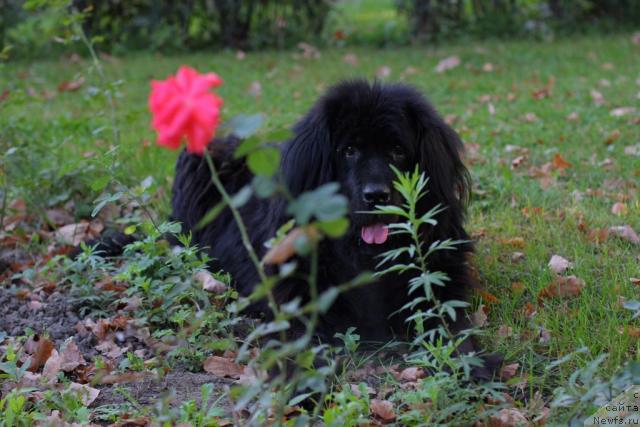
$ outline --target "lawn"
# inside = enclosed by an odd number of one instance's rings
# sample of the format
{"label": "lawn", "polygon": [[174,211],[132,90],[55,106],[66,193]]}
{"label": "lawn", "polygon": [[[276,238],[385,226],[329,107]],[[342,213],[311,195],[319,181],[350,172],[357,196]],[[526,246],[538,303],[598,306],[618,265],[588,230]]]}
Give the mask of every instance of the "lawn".
{"label": "lawn", "polygon": [[[90,59],[73,56],[47,61],[9,63],[0,66],[0,172],[7,202],[18,208],[22,199],[26,207],[18,223],[5,222],[17,213],[8,209],[3,215],[4,270],[2,288],[5,312],[41,284],[35,280],[11,278],[11,274],[42,269],[50,238],[45,212],[65,205],[76,221],[88,216],[99,193],[127,186],[139,186],[149,175],[154,179],[141,202],[160,220],[167,215],[175,152],[155,148],[147,104],[150,80],[164,78],[183,64],[222,75],[224,83],[218,92],[225,100],[223,116],[228,118],[240,113],[266,113],[265,130],[291,126],[327,87],[342,79],[362,77],[405,82],[419,87],[461,135],[467,147],[467,162],[475,183],[468,218],[468,228],[477,241],[474,263],[484,289],[474,296],[473,310],[485,333],[483,338],[486,348],[502,352],[515,371],[507,382],[509,394],[526,405],[538,391],[548,407],[554,389],[570,383],[570,375],[604,353],[608,355],[595,374],[607,381],[628,362],[638,359],[640,324],[622,302],[640,299],[640,245],[633,236],[616,234],[624,225],[640,233],[640,46],[633,44],[629,34],[603,37],[587,37],[535,43],[523,41],[462,43],[425,48],[409,47],[385,50],[358,48],[322,50],[317,56],[294,52],[221,53],[168,56],[145,53],[99,59],[105,75],[102,79]],[[0,321],[0,331],[16,337],[49,331],[43,316],[39,322],[23,322],[18,330]],[[559,284],[548,264],[554,254],[572,263],[562,277],[577,276],[568,283]],[[441,60],[456,55],[461,64],[443,72],[435,71]],[[557,367],[550,364],[584,347],[588,349]],[[552,419],[565,421],[566,410],[553,409]],[[114,88],[113,109],[101,89]],[[196,371],[195,389],[208,380]],[[102,404],[124,404],[115,398]],[[59,333],[55,343],[65,341]]]}

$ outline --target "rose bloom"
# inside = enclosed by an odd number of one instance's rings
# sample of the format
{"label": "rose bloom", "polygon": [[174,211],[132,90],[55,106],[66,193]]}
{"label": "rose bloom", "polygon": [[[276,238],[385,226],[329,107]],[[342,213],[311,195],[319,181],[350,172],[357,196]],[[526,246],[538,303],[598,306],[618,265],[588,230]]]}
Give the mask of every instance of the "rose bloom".
{"label": "rose bloom", "polygon": [[200,74],[195,70],[187,66],[181,66],[175,76],[169,76],[165,81],[151,81],[152,90],[149,99],[149,107],[152,113],[152,126],[158,133],[157,144],[176,150],[185,138],[187,142],[187,150],[201,155],[214,135],[220,119],[220,109],[223,103],[222,99],[209,90],[222,84],[221,78],[213,73]]}

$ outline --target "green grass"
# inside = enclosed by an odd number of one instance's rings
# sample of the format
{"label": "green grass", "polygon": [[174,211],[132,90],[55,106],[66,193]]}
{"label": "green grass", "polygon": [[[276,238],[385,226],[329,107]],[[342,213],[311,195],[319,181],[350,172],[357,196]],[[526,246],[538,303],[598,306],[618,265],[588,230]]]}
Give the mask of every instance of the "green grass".
{"label": "green grass", "polygon": [[[72,62],[66,59],[28,63],[9,63],[0,68],[0,93],[7,88],[10,96],[0,104],[0,147],[17,149],[5,156],[3,179],[8,182],[9,198],[25,198],[36,217],[46,207],[74,197],[87,204],[96,194],[89,186],[110,167],[116,180],[133,185],[151,174],[161,190],[153,208],[166,215],[176,153],[142,144],[153,140],[146,103],[151,78],[164,78],[183,63],[222,75],[224,82],[218,93],[225,99],[224,118],[240,113],[267,113],[269,127],[290,126],[330,84],[345,78],[373,77],[381,66],[391,66],[389,81],[404,81],[423,89],[443,115],[457,115],[455,126],[467,144],[479,144],[479,158],[470,165],[476,189],[470,209],[468,229],[480,234],[475,262],[485,289],[499,298],[490,307],[486,346],[504,352],[509,362],[520,362],[520,374],[531,375],[525,394],[541,389],[547,392],[564,383],[573,370],[603,352],[610,353],[601,373],[606,379],[626,361],[638,359],[638,339],[618,331],[625,325],[640,326],[618,303],[618,298],[637,299],[640,289],[628,279],[640,276],[640,247],[612,237],[596,244],[578,226],[581,215],[591,229],[627,224],[640,232],[640,205],[638,197],[640,158],[624,154],[624,147],[640,143],[638,112],[618,118],[609,114],[614,107],[639,106],[640,50],[627,35],[560,40],[552,43],[510,42],[474,43],[428,48],[326,50],[318,60],[296,58],[292,52],[251,52],[241,61],[233,53],[193,54],[170,57],[140,54],[104,61],[108,82],[117,82],[116,114],[121,141],[114,156],[108,153],[113,142],[106,98],[94,93],[101,84],[89,61]],[[550,283],[553,275],[546,266],[552,254],[559,254],[576,264],[571,272],[587,283],[582,293],[574,298],[537,301],[538,293]],[[528,167],[549,162],[557,152],[573,165],[546,190],[526,172]],[[583,346],[587,346],[590,353],[550,374],[543,369],[547,364]],[[440,75],[433,70],[438,61],[452,54],[459,55],[463,65]],[[82,76],[87,80],[77,92],[55,93],[58,83]],[[518,154],[504,150],[509,144],[528,149],[527,162],[513,171],[509,165]],[[573,194],[606,187],[610,180],[621,180],[623,184],[606,189],[603,196],[576,198]],[[532,95],[551,79],[555,79],[550,96],[541,100]],[[610,213],[613,203],[623,200],[629,211],[622,218]],[[263,91],[258,99],[246,91],[252,81],[259,81]],[[523,237],[525,248],[516,248],[501,242],[511,237]],[[501,325],[513,328],[512,336],[498,339],[494,333]],[[603,93],[605,105],[595,106],[590,93],[593,89]],[[538,312],[531,320],[522,315],[526,304],[531,302]],[[352,52],[360,59],[357,66],[347,65],[341,57]],[[549,343],[538,343],[539,327],[550,332]],[[616,129],[621,135],[611,145],[604,144],[608,135]],[[541,208],[541,214],[523,215],[522,208]],[[524,261],[511,262],[513,251],[524,252]],[[512,292],[512,282],[522,282],[523,292]],[[580,114],[578,122],[565,119],[572,111]],[[496,71],[482,72],[484,63],[492,63]],[[614,161],[610,169],[600,165],[607,157]],[[533,122],[525,120],[526,113],[534,113],[538,119]],[[482,98],[489,94],[495,115]],[[42,96],[43,91],[53,93],[49,100]],[[402,74],[411,66],[417,72]]]}

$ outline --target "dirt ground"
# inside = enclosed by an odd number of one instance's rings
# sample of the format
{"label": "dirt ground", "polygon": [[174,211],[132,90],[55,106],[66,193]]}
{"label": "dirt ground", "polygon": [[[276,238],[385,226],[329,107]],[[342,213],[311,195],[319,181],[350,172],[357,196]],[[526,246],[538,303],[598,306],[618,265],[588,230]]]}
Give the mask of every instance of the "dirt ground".
{"label": "dirt ground", "polygon": [[[36,306],[17,295],[14,289],[0,285],[0,331],[4,331],[8,336],[20,337],[30,330],[37,334],[48,336],[58,349],[70,338],[74,340],[82,354],[87,358],[98,355],[96,348],[95,335],[78,332],[77,324],[83,320],[69,303],[67,295],[56,291],[49,295],[44,292],[40,293],[41,305]],[[214,399],[223,394],[232,381],[205,372],[195,373],[178,366],[161,378],[148,377],[137,381],[94,386],[100,390],[100,394],[91,406],[114,405],[129,402],[124,394],[129,394],[136,402],[142,405],[150,404],[165,396],[171,396],[171,401],[175,404],[188,400],[195,399],[199,404],[202,384],[214,383]],[[140,350],[146,352],[150,351],[143,343],[127,337],[126,345],[133,351]],[[231,412],[231,404],[221,401],[218,405]]]}

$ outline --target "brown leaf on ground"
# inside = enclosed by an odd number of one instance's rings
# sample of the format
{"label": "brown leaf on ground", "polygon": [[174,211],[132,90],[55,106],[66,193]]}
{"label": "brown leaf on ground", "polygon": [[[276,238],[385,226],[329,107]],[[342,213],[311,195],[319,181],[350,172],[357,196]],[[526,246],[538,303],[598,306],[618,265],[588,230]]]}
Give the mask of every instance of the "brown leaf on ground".
{"label": "brown leaf on ground", "polygon": [[501,238],[497,241],[502,244],[512,246],[517,248],[522,249],[525,247],[525,240],[521,237],[513,237],[509,238]]}
{"label": "brown leaf on ground", "polygon": [[511,254],[510,258],[512,262],[519,262],[525,259],[525,254],[522,252],[520,252],[516,251]]}
{"label": "brown leaf on ground", "polygon": [[239,379],[244,372],[246,366],[240,365],[229,359],[217,356],[211,356],[203,362],[203,369],[207,372],[223,378],[227,377],[235,379]]}
{"label": "brown leaf on ground", "polygon": [[593,101],[595,105],[602,105],[606,102],[602,93],[594,89],[590,91],[590,94]]}
{"label": "brown leaf on ground", "polygon": [[628,241],[635,244],[640,244],[640,238],[636,233],[631,226],[627,225],[621,226],[613,226],[609,228],[609,233],[624,240]]}
{"label": "brown leaf on ground", "polygon": [[348,53],[343,56],[342,60],[347,64],[353,66],[357,66],[359,62],[359,60],[356,54],[352,53]]}
{"label": "brown leaf on ground", "polygon": [[74,340],[70,340],[66,345],[60,354],[62,361],[61,365],[61,369],[66,372],[71,372],[75,370],[78,366],[85,365],[86,362],[77,345]]}
{"label": "brown leaf on ground", "polygon": [[435,68],[435,72],[439,73],[443,73],[449,70],[453,69],[457,67],[461,64],[460,57],[453,55],[441,60]]}
{"label": "brown leaf on ground", "polygon": [[[46,338],[38,335],[33,337],[32,341],[34,345],[34,349],[30,360],[31,360],[28,370],[31,372],[35,372],[39,370],[44,365],[51,355],[55,348],[53,342]],[[27,347],[27,344],[24,345]]]}
{"label": "brown leaf on ground", "polygon": [[81,88],[85,81],[85,77],[81,76],[80,77],[74,80],[70,81],[64,81],[59,84],[57,89],[60,92],[75,91]]}
{"label": "brown leaf on ground", "polygon": [[554,278],[553,282],[539,292],[538,299],[548,299],[556,297],[564,298],[578,296],[582,291],[585,285],[584,280],[580,279],[573,275],[566,277],[558,276]]}
{"label": "brown leaf on ground", "polygon": [[108,339],[103,341],[99,344],[95,346],[96,350],[100,351],[104,356],[110,359],[116,359],[123,355],[128,349],[128,347],[119,347],[112,339]]}
{"label": "brown leaf on ground", "polygon": [[616,129],[615,129],[609,133],[604,141],[605,146],[606,145],[610,145],[620,138],[621,134],[620,130]]}
{"label": "brown leaf on ground", "polygon": [[640,32],[636,32],[632,34],[631,40],[633,44],[640,46]]}
{"label": "brown leaf on ground", "polygon": [[566,259],[558,255],[553,254],[548,264],[549,268],[557,274],[562,274],[568,269],[573,267],[572,263]]}
{"label": "brown leaf on ground", "polygon": [[573,112],[566,116],[566,120],[571,122],[578,121],[580,118],[578,113],[577,112]]}
{"label": "brown leaf on ground", "polygon": [[318,59],[322,56],[321,55],[320,51],[314,46],[308,43],[304,42],[300,42],[297,46],[302,52],[302,56],[306,59]]}
{"label": "brown leaf on ground", "polygon": [[[351,391],[356,397],[361,398],[362,394],[360,390],[360,385],[356,384],[349,384],[350,389]],[[366,393],[370,396],[372,396],[376,394],[376,392],[373,388],[366,384],[362,383],[361,383],[364,387]]]}
{"label": "brown leaf on ground", "polygon": [[513,333],[513,328],[505,325],[501,325],[498,329],[497,334],[500,338],[505,338],[511,336]]}
{"label": "brown leaf on ground", "polygon": [[624,153],[627,155],[640,156],[640,143],[630,146],[626,146],[624,149]]}
{"label": "brown leaf on ground", "polygon": [[90,222],[86,221],[82,221],[79,223],[69,224],[59,228],[55,233],[55,237],[60,243],[73,246],[77,246],[82,242],[99,237],[104,227],[101,221],[97,220],[94,220]]}
{"label": "brown leaf on ground", "polygon": [[56,382],[58,373],[61,371],[62,359],[57,351],[58,350],[53,349],[49,357],[46,361],[43,367],[42,376],[48,379],[50,383]]}
{"label": "brown leaf on ground", "polygon": [[623,216],[627,214],[628,210],[628,208],[626,204],[621,202],[617,202],[612,205],[611,209],[611,213],[618,216]]}
{"label": "brown leaf on ground", "polygon": [[502,381],[507,381],[515,376],[519,368],[519,363],[512,363],[514,364],[509,364],[502,367],[499,374]]}
{"label": "brown leaf on ground", "polygon": [[56,209],[49,209],[45,211],[46,217],[49,222],[54,225],[59,226],[66,225],[74,222],[74,218],[66,209],[58,208]]}
{"label": "brown leaf on ground", "polygon": [[551,334],[548,330],[541,326],[540,326],[538,331],[539,333],[538,342],[541,344],[546,344],[550,342],[551,338]]}
{"label": "brown leaf on ground", "polygon": [[555,84],[555,77],[551,76],[548,80],[546,85],[542,88],[535,90],[532,94],[533,98],[538,100],[550,97],[552,93],[553,88]]}
{"label": "brown leaf on ground", "polygon": [[304,227],[297,227],[292,230],[277,244],[268,250],[263,259],[263,264],[281,264],[285,262],[295,255],[296,251],[295,244],[296,240],[303,237],[303,236],[309,239],[317,239],[318,233],[314,226],[308,226]]}
{"label": "brown leaf on ground", "polygon": [[630,337],[636,338],[640,338],[640,327],[633,326],[629,325],[625,325],[618,328],[618,332],[623,335],[626,335]]}
{"label": "brown leaf on ground", "polygon": [[262,93],[262,86],[260,82],[258,81],[252,81],[249,85],[246,90],[247,94],[257,99],[261,97]]}
{"label": "brown leaf on ground", "polygon": [[386,422],[392,422],[396,417],[394,407],[391,401],[386,400],[372,399],[370,403],[370,409],[372,414],[377,417]]}
{"label": "brown leaf on ground", "polygon": [[80,398],[85,406],[88,406],[95,401],[100,393],[100,390],[96,389],[84,384],[74,383],[76,382],[70,382],[68,389],[76,392],[79,394]]}
{"label": "brown leaf on ground", "polygon": [[610,111],[610,115],[614,117],[622,117],[626,115],[634,113],[637,110],[633,107],[620,107],[614,109]]}
{"label": "brown leaf on ground", "polygon": [[214,278],[210,272],[206,271],[200,271],[193,276],[195,280],[201,283],[203,290],[217,294],[221,294],[225,292],[228,288],[224,283]]}
{"label": "brown leaf on ground", "polygon": [[632,277],[631,276],[630,281],[633,285],[640,286],[640,278],[636,278]]}
{"label": "brown leaf on ground", "polygon": [[521,410],[514,408],[503,408],[496,414],[491,417],[486,427],[520,427],[528,425],[528,421],[526,417]]}
{"label": "brown leaf on ground", "polygon": [[425,377],[426,375],[425,371],[421,368],[417,367],[408,367],[401,371],[399,380],[404,381],[417,381],[417,380]]}
{"label": "brown leaf on ground", "polygon": [[384,79],[388,78],[391,74],[391,70],[392,71],[390,67],[386,65],[382,65],[376,72],[376,75],[375,75],[377,79]]}
{"label": "brown leaf on ground", "polygon": [[475,289],[475,292],[479,295],[480,295],[484,302],[491,304],[499,303],[501,301],[495,295],[483,289]]}
{"label": "brown leaf on ground", "polygon": [[593,229],[589,230],[588,235],[588,239],[592,242],[597,243],[601,243],[608,239],[609,234],[609,230],[605,228],[595,228],[597,229]]}
{"label": "brown leaf on ground", "polygon": [[553,158],[551,164],[553,169],[556,170],[563,170],[569,168],[571,168],[571,163],[570,163],[564,159],[562,155],[558,153],[556,153]]}
{"label": "brown leaf on ground", "polygon": [[475,312],[471,313],[470,318],[471,316],[471,323],[476,327],[482,327],[486,325],[488,317],[485,311],[485,307],[482,303]]}

